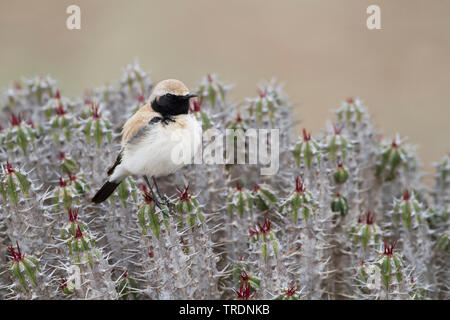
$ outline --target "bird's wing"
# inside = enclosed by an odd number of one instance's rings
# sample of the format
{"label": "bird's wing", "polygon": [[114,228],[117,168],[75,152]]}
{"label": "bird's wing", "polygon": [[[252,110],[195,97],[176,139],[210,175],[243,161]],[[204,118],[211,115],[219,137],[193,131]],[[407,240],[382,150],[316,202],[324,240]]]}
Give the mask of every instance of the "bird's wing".
{"label": "bird's wing", "polygon": [[138,132],[148,124],[150,120],[154,118],[159,116],[159,114],[152,110],[149,105],[145,105],[135,113],[132,117],[128,119],[124,125],[122,132],[122,147],[124,147]]}

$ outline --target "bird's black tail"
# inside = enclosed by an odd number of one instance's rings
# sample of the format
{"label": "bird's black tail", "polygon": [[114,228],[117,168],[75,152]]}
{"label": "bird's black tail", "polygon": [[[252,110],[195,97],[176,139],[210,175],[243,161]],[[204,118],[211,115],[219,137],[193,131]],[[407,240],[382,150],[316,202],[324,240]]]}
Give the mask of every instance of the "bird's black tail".
{"label": "bird's black tail", "polygon": [[113,193],[120,183],[120,180],[118,183],[114,182],[107,181],[95,195],[92,199],[92,202],[96,203],[100,203],[104,201]]}

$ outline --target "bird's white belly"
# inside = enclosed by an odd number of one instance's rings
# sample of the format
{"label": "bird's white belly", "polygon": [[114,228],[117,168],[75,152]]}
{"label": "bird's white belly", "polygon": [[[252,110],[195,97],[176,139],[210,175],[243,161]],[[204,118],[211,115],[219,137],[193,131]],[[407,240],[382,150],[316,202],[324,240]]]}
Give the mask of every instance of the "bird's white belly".
{"label": "bird's white belly", "polygon": [[189,115],[183,115],[181,119],[177,119],[178,123],[170,123],[167,125],[159,124],[150,130],[139,142],[128,147],[123,160],[123,165],[125,169],[133,175],[164,176],[170,174],[184,166],[191,163],[201,144],[202,129],[200,125],[196,119]]}

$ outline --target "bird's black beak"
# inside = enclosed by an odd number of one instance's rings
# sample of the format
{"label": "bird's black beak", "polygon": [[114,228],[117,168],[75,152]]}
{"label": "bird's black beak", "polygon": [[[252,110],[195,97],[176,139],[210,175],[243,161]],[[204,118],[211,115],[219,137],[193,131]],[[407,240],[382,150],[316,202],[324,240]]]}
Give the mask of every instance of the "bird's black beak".
{"label": "bird's black beak", "polygon": [[185,99],[189,99],[194,97],[198,97],[198,95],[196,94],[188,94],[184,96]]}

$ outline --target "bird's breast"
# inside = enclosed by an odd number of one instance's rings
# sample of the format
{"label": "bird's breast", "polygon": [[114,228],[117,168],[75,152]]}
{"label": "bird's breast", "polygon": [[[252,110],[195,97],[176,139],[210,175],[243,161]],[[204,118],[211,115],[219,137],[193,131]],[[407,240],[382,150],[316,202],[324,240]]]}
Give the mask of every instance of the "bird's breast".
{"label": "bird's breast", "polygon": [[180,115],[175,118],[176,121],[165,124],[160,123],[154,126],[149,126],[148,130],[142,136],[135,144],[128,145],[124,153],[124,165],[129,172],[136,175],[164,176],[172,173],[185,165],[192,163],[193,158],[199,150],[202,139],[202,131],[201,126],[193,116],[189,115]]}

